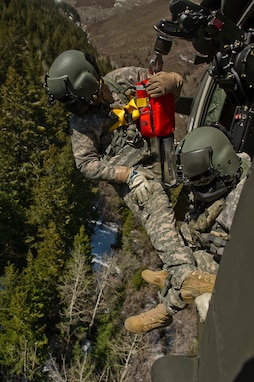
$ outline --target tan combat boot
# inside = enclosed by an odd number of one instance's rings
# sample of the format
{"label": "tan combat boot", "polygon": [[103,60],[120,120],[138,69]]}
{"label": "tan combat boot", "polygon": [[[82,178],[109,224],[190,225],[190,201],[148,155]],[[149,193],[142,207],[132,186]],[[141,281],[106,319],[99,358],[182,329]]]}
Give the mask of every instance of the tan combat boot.
{"label": "tan combat boot", "polygon": [[165,281],[167,277],[167,271],[163,270],[159,271],[153,271],[146,269],[141,273],[141,277],[147,282],[154,285],[158,286],[163,289]]}
{"label": "tan combat boot", "polygon": [[140,314],[136,316],[132,316],[125,320],[125,326],[126,330],[136,334],[144,334],[154,329],[158,328],[162,328],[168,326],[172,323],[173,318],[166,310],[163,304],[158,304],[155,308],[149,311]]}
{"label": "tan combat boot", "polygon": [[197,270],[188,275],[187,277],[183,283],[180,291],[182,299],[186,304],[189,304],[193,302],[195,298],[207,292],[212,293],[214,288],[216,277],[217,276],[198,270]]}

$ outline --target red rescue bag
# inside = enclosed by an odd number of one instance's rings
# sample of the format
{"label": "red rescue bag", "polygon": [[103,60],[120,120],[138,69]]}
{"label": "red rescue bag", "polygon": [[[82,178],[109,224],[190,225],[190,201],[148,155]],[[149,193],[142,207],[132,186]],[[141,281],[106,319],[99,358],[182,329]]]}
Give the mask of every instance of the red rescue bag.
{"label": "red rescue bag", "polygon": [[145,86],[149,80],[148,79],[143,81],[136,84],[136,88],[137,98],[136,103],[140,113],[139,123],[140,127],[140,131],[142,135],[148,138],[159,137],[166,137],[174,133],[175,127],[175,108],[174,97],[172,93],[167,94],[156,98],[150,98],[146,91]]}

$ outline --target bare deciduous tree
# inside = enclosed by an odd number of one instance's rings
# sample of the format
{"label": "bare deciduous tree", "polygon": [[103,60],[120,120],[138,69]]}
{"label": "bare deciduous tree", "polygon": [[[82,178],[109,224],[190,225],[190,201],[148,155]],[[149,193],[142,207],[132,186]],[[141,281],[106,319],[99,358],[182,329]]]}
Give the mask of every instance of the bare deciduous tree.
{"label": "bare deciduous tree", "polygon": [[90,268],[86,261],[86,257],[81,246],[76,246],[71,253],[71,257],[67,265],[66,272],[64,276],[63,282],[60,288],[60,293],[62,300],[63,307],[61,328],[64,332],[68,343],[74,333],[76,335],[81,322],[86,322],[90,320],[92,307],[91,296],[91,286],[92,280],[90,274]]}
{"label": "bare deciduous tree", "polygon": [[100,273],[98,270],[97,276],[98,288],[95,306],[94,307],[91,321],[89,325],[89,332],[94,325],[94,321],[100,305],[102,298],[103,293],[105,289],[109,284],[110,280],[110,275],[115,271],[116,267],[116,263],[115,259],[113,255],[111,256],[107,255],[107,262],[103,262],[103,268],[102,266]]}
{"label": "bare deciduous tree", "polygon": [[47,371],[48,380],[54,382],[97,382],[97,378],[96,380],[93,373],[94,371],[94,366],[90,362],[88,357],[82,357],[82,361],[80,358],[76,358],[67,369],[64,359],[62,365],[60,373],[59,368],[54,358],[51,355],[49,359],[46,363],[45,367]]}

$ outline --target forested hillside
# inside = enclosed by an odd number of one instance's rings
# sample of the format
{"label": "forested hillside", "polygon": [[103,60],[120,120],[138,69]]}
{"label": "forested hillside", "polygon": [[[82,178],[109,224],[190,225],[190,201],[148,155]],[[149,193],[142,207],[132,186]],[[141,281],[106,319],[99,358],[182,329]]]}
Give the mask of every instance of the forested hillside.
{"label": "forested hillside", "polygon": [[[0,199],[0,262],[1,266],[0,293],[0,381],[90,381],[149,381],[149,371],[151,362],[158,352],[162,353],[163,344],[154,350],[154,343],[159,341],[159,333],[150,334],[145,337],[128,335],[123,327],[124,319],[149,303],[153,305],[157,291],[141,282],[140,273],[145,266],[159,266],[158,260],[144,232],[139,229],[129,212],[110,191],[98,194],[99,185],[82,178],[75,167],[70,145],[69,128],[69,116],[59,105],[49,106],[43,85],[45,73],[55,57],[65,49],[79,49],[96,55],[95,49],[89,45],[86,35],[79,23],[79,15],[68,5],[48,0],[0,0],[0,46],[1,50],[0,71],[0,174],[1,178]],[[90,241],[92,230],[91,221],[97,219],[105,202],[108,206],[108,214],[122,222],[122,238],[105,271],[93,272]],[[100,68],[103,74],[111,67],[109,63],[99,59]],[[169,337],[165,336],[163,341],[167,349],[173,345],[166,342]]]}

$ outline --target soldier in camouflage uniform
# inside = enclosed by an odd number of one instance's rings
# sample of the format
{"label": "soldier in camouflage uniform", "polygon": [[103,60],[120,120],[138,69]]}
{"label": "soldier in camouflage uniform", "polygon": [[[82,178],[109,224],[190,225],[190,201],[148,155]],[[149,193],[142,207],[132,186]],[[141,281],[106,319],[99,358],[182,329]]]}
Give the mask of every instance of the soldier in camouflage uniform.
{"label": "soldier in camouflage uniform", "polygon": [[[192,205],[184,223],[180,227],[176,227],[172,219],[171,226],[167,227],[168,231],[161,255],[164,266],[163,270],[156,272],[149,270],[143,270],[142,275],[144,280],[161,288],[159,293],[160,303],[157,307],[147,312],[127,319],[125,325],[128,330],[135,333],[143,333],[152,329],[159,323],[164,326],[163,314],[159,315],[158,311],[163,312],[164,308],[172,315],[185,307],[185,304],[196,302],[199,310],[199,297],[210,298],[213,291],[219,263],[229,236],[231,226],[240,195],[250,166],[250,158],[246,153],[236,154],[230,141],[224,133],[215,127],[200,127],[187,135],[177,147],[178,174],[180,182],[191,187],[191,201]],[[201,318],[205,319],[206,311],[201,313]]]}
{"label": "soldier in camouflage uniform", "polygon": [[185,304],[180,295],[180,289],[185,278],[196,270],[197,264],[192,250],[185,242],[176,226],[174,212],[164,189],[160,181],[151,170],[153,163],[149,141],[141,136],[136,124],[131,122],[112,130],[112,109],[124,107],[135,94],[135,83],[150,77],[146,90],[151,97],[156,97],[171,92],[178,98],[182,84],[182,78],[176,73],[167,73],[163,72],[150,76],[147,69],[132,67],[114,70],[102,78],[96,65],[92,58],[78,51],[65,51],[53,62],[46,77],[46,84],[50,100],[60,100],[72,114],[71,121],[71,136],[74,156],[77,167],[87,179],[102,180],[110,182],[124,200],[135,216],[140,219],[153,245],[164,264],[167,276],[165,284],[166,289],[161,294],[162,301],[153,311],[127,319],[125,325],[128,330],[139,333],[144,333],[157,327],[169,325],[172,320],[172,314],[183,308]]}

